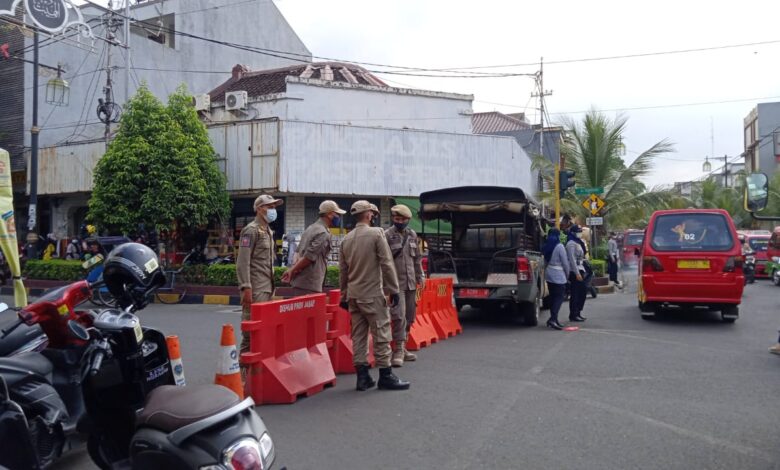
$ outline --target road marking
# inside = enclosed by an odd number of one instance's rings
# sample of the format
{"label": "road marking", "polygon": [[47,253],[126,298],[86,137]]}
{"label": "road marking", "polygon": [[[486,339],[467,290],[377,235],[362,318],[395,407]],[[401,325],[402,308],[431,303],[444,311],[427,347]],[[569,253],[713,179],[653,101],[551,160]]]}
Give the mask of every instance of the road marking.
{"label": "road marking", "polygon": [[753,351],[742,351],[730,350],[682,342],[648,337],[637,335],[621,333],[608,330],[590,329],[583,329],[582,331],[610,335],[661,343],[684,347],[692,347],[721,353],[738,354],[747,354],[754,355]]}
{"label": "road marking", "polygon": [[760,459],[770,463],[775,463],[774,457],[761,450],[734,442],[730,440],[723,439],[662,421],[641,414],[584,397],[582,395],[568,392],[534,382],[530,384],[545,391],[557,394],[571,400],[578,401],[592,407],[616,414],[649,424],[675,433],[682,436],[704,442],[714,447],[718,447],[725,448],[750,457]]}
{"label": "road marking", "polygon": [[243,309],[239,308],[231,308],[229,309],[225,309],[217,310],[216,313],[241,313]]}

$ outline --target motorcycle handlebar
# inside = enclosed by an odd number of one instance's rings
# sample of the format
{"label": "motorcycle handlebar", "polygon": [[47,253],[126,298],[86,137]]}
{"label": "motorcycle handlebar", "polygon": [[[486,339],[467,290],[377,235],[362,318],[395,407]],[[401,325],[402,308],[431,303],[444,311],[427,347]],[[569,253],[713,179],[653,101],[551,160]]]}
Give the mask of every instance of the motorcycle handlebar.
{"label": "motorcycle handlebar", "polygon": [[90,375],[93,376],[97,374],[100,369],[103,360],[105,356],[105,351],[101,349],[98,349],[95,354],[92,361],[90,368]]}

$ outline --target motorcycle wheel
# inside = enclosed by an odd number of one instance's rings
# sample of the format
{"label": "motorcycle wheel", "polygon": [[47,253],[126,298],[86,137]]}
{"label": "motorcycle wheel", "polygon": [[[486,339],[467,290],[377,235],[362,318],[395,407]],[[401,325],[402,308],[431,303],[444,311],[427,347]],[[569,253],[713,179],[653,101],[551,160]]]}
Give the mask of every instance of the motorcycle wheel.
{"label": "motorcycle wheel", "polygon": [[95,464],[102,470],[109,470],[113,467],[108,462],[112,460],[106,456],[111,453],[107,451],[102,444],[100,438],[94,435],[90,435],[87,442],[87,450],[90,457]]}

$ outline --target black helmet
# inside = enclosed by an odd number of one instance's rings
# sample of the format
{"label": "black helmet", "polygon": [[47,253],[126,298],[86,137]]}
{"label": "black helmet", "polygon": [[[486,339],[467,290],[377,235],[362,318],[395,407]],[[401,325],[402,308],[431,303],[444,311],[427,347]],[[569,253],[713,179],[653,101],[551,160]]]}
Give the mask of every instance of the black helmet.
{"label": "black helmet", "polygon": [[108,255],[104,263],[103,279],[111,294],[117,299],[118,304],[122,309],[132,304],[137,310],[146,306],[148,293],[153,289],[164,285],[166,280],[157,257],[153,250],[145,245],[138,243],[125,243],[114,248]]}

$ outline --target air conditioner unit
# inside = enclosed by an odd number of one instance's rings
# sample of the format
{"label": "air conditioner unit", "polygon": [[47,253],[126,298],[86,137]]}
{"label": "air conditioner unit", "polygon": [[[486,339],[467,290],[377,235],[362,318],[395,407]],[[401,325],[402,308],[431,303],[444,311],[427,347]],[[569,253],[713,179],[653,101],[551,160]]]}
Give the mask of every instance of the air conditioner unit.
{"label": "air conditioner unit", "polygon": [[240,90],[242,91],[237,91],[227,92],[225,95],[225,110],[237,110],[246,109],[248,101],[248,96],[247,91]]}
{"label": "air conditioner unit", "polygon": [[197,94],[193,96],[194,105],[195,111],[210,111],[210,94]]}

